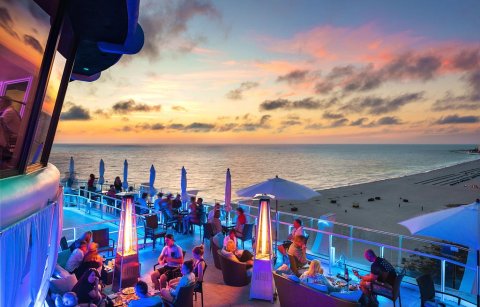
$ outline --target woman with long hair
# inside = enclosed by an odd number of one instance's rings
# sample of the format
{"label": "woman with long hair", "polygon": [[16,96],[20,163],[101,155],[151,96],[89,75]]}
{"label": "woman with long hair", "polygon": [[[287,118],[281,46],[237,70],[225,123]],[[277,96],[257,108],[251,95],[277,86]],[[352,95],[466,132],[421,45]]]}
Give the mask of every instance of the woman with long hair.
{"label": "woman with long hair", "polygon": [[85,272],[75,286],[73,287],[72,292],[75,292],[78,298],[78,304],[87,303],[93,303],[98,306],[101,302],[103,298],[102,292],[99,288],[100,278],[100,274],[96,269],[90,268]]}

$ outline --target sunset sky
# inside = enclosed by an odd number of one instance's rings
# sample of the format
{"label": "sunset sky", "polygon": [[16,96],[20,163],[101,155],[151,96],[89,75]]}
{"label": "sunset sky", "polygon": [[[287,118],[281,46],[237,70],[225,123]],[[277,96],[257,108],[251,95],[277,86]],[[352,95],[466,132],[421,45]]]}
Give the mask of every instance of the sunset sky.
{"label": "sunset sky", "polygon": [[103,73],[98,81],[92,83],[70,82],[56,138],[57,143],[401,143],[480,143],[480,1],[473,0],[391,1],[198,1],[176,1],[142,0],[139,21],[145,33],[145,45],[137,55],[123,57],[119,63]]}

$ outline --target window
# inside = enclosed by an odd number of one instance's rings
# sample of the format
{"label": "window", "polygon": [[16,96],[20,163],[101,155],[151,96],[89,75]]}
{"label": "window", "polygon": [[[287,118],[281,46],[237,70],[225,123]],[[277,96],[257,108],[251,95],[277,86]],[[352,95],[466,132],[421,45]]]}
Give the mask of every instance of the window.
{"label": "window", "polygon": [[0,0],[0,15],[2,19],[0,23],[0,62],[2,67],[0,71],[0,170],[15,170],[18,164],[26,130],[35,95],[41,65],[45,50],[50,29],[50,16],[39,7],[34,1],[26,0],[6,1]]}

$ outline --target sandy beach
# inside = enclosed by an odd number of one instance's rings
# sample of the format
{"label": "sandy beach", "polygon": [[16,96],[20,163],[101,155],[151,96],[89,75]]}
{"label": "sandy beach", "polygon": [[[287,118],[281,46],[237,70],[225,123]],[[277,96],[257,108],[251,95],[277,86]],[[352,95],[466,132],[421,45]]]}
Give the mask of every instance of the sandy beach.
{"label": "sandy beach", "polygon": [[[306,202],[295,202],[299,215],[318,217],[328,213],[334,213],[338,222],[401,234],[409,234],[408,230],[397,223],[415,216],[461,204],[468,204],[474,202],[476,198],[480,198],[480,159],[477,160],[423,173],[368,183],[330,189],[320,190],[321,196]],[[291,207],[288,202],[279,204],[279,210],[289,212]],[[353,208],[354,204],[358,204],[360,208]],[[369,201],[372,197],[375,201]]]}

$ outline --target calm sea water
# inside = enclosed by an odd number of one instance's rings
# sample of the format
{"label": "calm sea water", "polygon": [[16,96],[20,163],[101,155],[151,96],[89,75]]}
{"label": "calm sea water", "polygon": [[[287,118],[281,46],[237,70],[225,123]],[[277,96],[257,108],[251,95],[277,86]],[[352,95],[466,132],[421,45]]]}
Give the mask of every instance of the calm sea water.
{"label": "calm sea water", "polygon": [[201,189],[200,195],[207,199],[223,199],[226,169],[230,168],[232,176],[232,187],[234,191],[278,175],[283,178],[303,184],[315,189],[322,189],[368,182],[418,173],[477,159],[479,155],[469,155],[454,151],[473,148],[473,145],[158,145],[136,146],[114,145],[57,145],[53,147],[50,162],[57,166],[63,174],[69,170],[69,160],[72,155],[75,161],[75,170],[79,179],[87,179],[89,174],[93,173],[98,176],[99,160],[103,159],[106,167],[105,179],[112,183],[115,176],[123,177],[123,161],[127,158],[129,165],[129,184],[148,182],[150,165],[154,165],[157,173],[155,187],[174,192],[180,191],[180,178],[182,165],[187,169],[188,189]]}

